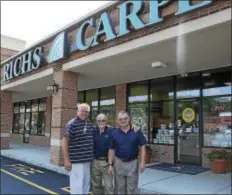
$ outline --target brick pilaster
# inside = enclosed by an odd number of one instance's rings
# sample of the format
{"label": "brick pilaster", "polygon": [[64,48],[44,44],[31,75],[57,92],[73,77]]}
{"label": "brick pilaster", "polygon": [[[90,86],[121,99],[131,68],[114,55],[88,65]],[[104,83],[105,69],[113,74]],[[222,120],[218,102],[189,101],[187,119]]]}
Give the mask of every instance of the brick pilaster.
{"label": "brick pilaster", "polygon": [[122,110],[126,110],[126,97],[127,99],[126,95],[127,85],[125,84],[118,84],[120,85],[116,85],[116,112],[118,112]]}
{"label": "brick pilaster", "polygon": [[63,158],[61,146],[61,141],[63,133],[64,128],[67,122],[72,119],[75,115],[76,114],[77,94],[77,82],[78,78],[77,73],[70,72],[66,72],[61,70],[56,72],[55,72],[53,76],[55,82],[59,85],[59,89],[57,93],[53,95],[52,102],[52,112],[51,135],[51,143],[50,160],[52,164],[61,165],[63,165]]}
{"label": "brick pilaster", "polygon": [[12,96],[11,92],[3,91],[0,92],[1,96],[1,132],[0,133],[1,137],[1,149],[7,149],[9,148],[9,144],[10,132],[12,128],[13,118],[13,111],[12,100]]}

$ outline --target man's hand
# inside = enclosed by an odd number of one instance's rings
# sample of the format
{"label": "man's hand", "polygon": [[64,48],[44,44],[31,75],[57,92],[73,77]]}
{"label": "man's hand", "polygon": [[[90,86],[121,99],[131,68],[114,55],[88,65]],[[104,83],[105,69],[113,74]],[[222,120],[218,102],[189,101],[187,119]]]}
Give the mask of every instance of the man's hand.
{"label": "man's hand", "polygon": [[142,173],[145,169],[145,163],[140,163],[140,173]]}
{"label": "man's hand", "polygon": [[140,129],[140,128],[133,124],[131,125],[133,126],[131,126],[134,131],[134,132],[138,132]]}
{"label": "man's hand", "polygon": [[108,172],[109,175],[112,176],[113,176],[113,169],[112,165],[109,165]]}
{"label": "man's hand", "polygon": [[66,160],[64,164],[64,166],[67,171],[71,171],[72,169],[72,165],[70,161],[68,160]]}

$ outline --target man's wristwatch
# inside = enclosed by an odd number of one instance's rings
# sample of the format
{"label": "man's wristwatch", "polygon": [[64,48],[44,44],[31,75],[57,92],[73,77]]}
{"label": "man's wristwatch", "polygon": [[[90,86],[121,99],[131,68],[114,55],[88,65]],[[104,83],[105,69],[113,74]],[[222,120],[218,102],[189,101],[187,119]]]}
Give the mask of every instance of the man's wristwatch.
{"label": "man's wristwatch", "polygon": [[113,166],[113,164],[111,163],[109,163],[108,166]]}

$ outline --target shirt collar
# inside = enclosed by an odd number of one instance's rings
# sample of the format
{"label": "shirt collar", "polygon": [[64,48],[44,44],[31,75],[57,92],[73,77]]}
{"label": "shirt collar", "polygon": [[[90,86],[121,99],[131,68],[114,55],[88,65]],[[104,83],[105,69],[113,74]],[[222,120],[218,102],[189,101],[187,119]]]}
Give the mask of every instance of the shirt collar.
{"label": "shirt collar", "polygon": [[[101,134],[107,133],[108,132],[108,128],[107,125],[104,129],[103,133]],[[100,134],[100,130],[101,129],[97,128],[97,133]]]}

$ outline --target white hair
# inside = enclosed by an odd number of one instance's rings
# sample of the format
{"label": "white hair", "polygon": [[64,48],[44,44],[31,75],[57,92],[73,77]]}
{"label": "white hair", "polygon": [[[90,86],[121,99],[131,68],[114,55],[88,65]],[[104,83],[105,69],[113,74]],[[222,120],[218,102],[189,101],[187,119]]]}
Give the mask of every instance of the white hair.
{"label": "white hair", "polygon": [[107,116],[103,113],[101,113],[97,115],[96,119],[99,119],[97,118],[102,117],[107,120]]}
{"label": "white hair", "polygon": [[80,103],[82,104],[77,104],[77,108],[78,110],[82,107],[87,108],[88,112],[90,112],[90,106],[86,103]]}
{"label": "white hair", "polygon": [[129,119],[130,117],[130,116],[128,112],[124,111],[119,111],[117,114],[117,118],[122,115],[128,115]]}

